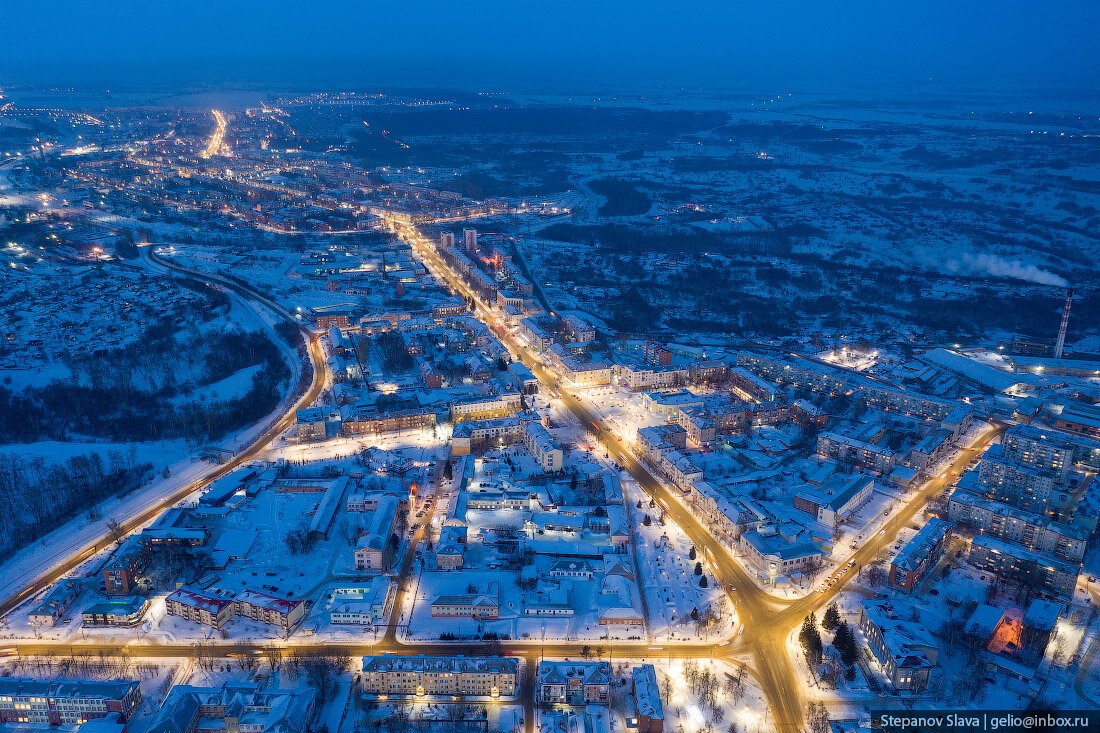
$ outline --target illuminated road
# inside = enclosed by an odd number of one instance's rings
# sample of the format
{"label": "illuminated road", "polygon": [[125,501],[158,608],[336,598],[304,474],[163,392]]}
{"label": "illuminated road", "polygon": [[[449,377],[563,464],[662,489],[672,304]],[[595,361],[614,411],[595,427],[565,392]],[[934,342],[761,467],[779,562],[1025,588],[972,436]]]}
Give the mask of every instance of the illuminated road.
{"label": "illuminated road", "polygon": [[[379,640],[348,643],[312,637],[242,643],[217,640],[202,641],[202,646],[222,656],[260,655],[272,648],[288,655],[320,648],[354,657],[390,652],[404,654],[507,654],[527,661],[521,688],[526,731],[533,733],[535,718],[534,671],[541,656],[580,658],[587,646],[608,645],[610,655],[618,659],[712,658],[730,660],[750,659],[747,668],[765,693],[778,731],[802,731],[805,705],[803,689],[791,657],[790,638],[807,614],[821,611],[863,567],[877,559],[932,498],[944,491],[959,472],[1004,430],[1003,424],[987,428],[973,445],[959,452],[949,467],[923,485],[851,557],[857,566],[835,582],[829,591],[794,600],[777,599],[761,588],[721,542],[673,495],[674,491],[635,457],[627,438],[602,428],[602,444],[609,457],[622,466],[699,548],[719,586],[731,594],[743,633],[711,643],[610,642],[606,640],[543,643],[535,641],[408,643],[398,638],[406,596],[416,591],[415,545],[430,531],[432,519],[442,502],[443,486],[436,484],[435,498],[400,561],[395,598],[385,632]],[[495,314],[438,255],[431,243],[410,225],[392,219],[387,222],[438,278],[477,305],[475,313],[509,349],[547,387],[556,386],[560,379],[499,321]],[[17,642],[0,649],[0,653],[27,655],[103,655],[195,657],[199,645],[134,642]],[[255,456],[292,421],[293,410],[243,454],[126,525],[134,528],[192,491]],[[178,266],[151,254],[153,261],[207,281],[215,281],[269,307],[285,318],[295,319],[284,308],[236,282]],[[604,426],[600,414],[565,388],[559,392],[564,406],[584,425]],[[320,394],[327,369],[315,338],[309,343],[315,378],[299,405],[307,404]],[[52,570],[17,598],[39,591],[91,554],[91,550]]]}
{"label": "illuminated road", "polygon": [[[626,443],[628,436],[616,436],[604,429],[604,450],[632,476],[703,553],[722,589],[739,588],[731,595],[745,633],[706,648],[707,656],[749,655],[757,681],[762,687],[773,711],[778,731],[801,731],[804,717],[801,690],[787,647],[787,640],[807,614],[821,610],[856,574],[854,570],[837,580],[828,593],[814,593],[795,601],[777,599],[761,589],[724,546],[672,494],[670,488],[637,459]],[[491,310],[439,256],[431,242],[412,226],[390,220],[390,225],[437,276],[478,305],[476,313],[545,386],[558,384],[558,378],[528,348],[512,336]],[[960,452],[950,466],[919,489],[884,525],[882,532],[874,535],[850,557],[862,567],[880,556],[887,546],[896,541],[897,535],[930,500],[948,487],[952,479],[1003,430],[1003,426],[988,428],[974,445]],[[564,388],[559,390],[564,405],[584,425],[604,426],[600,415]],[[694,645],[678,644],[662,647],[677,656],[697,656],[700,649]],[[617,655],[655,653],[648,647],[629,650],[616,645]]]}
{"label": "illuminated road", "polygon": [[[316,337],[311,337],[308,350],[312,369],[311,384],[286,413],[246,448],[202,477],[187,484],[121,523],[122,530],[128,534],[134,531],[189,495],[257,457],[274,440],[294,422],[296,410],[313,402],[325,388],[327,372],[324,354]],[[0,602],[0,617],[9,612],[23,602],[71,572],[78,566],[113,542],[105,526],[101,536],[68,556],[59,560],[48,570],[38,576],[26,586]],[[298,325],[297,320],[282,307],[248,288],[220,277],[183,268],[150,254],[150,258],[156,263],[207,281],[216,281],[247,299],[257,301]]]}
{"label": "illuminated road", "polygon": [[233,153],[225,141],[225,137],[228,125],[228,120],[221,111],[215,109],[211,111],[215,121],[215,128],[205,147],[199,154],[200,158],[207,159],[216,156],[227,156]]}

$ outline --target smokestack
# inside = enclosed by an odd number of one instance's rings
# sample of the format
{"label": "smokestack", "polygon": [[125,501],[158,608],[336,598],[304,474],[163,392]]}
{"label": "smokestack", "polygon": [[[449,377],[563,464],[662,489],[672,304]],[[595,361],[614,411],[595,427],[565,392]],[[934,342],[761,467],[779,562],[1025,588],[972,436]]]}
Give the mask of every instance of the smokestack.
{"label": "smokestack", "polygon": [[1064,344],[1068,328],[1069,318],[1072,304],[1073,292],[1073,288],[1068,288],[1064,308],[1055,346],[1054,355],[1056,359],[1062,358],[1064,349]]}

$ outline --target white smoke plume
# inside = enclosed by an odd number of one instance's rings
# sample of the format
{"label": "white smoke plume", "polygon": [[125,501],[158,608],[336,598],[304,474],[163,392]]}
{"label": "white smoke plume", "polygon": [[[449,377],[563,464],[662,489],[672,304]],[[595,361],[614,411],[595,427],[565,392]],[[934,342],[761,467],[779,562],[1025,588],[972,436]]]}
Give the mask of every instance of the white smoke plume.
{"label": "white smoke plume", "polygon": [[1064,278],[1035,265],[1018,260],[1010,260],[996,255],[984,254],[977,255],[967,254],[960,260],[951,260],[945,263],[946,268],[950,273],[977,276],[988,276],[1013,279],[1043,285],[1059,287],[1068,287],[1068,283]]}

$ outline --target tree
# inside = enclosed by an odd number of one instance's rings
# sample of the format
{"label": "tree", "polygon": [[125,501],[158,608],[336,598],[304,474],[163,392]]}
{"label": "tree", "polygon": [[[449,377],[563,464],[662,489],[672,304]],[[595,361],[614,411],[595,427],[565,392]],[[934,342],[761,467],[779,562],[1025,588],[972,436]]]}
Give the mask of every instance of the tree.
{"label": "tree", "polygon": [[702,588],[707,588],[709,584],[706,576],[702,576],[700,577],[699,586]]}
{"label": "tree", "polygon": [[443,472],[443,478],[448,481],[453,481],[453,468],[452,464],[449,460],[444,463]]}
{"label": "tree", "polygon": [[819,633],[814,615],[810,614],[805,619],[802,627],[799,633],[799,640],[809,665],[814,668],[820,663],[823,650],[823,644]]}
{"label": "tree", "polygon": [[701,562],[696,562],[694,570],[694,574],[701,577],[703,570]]}
{"label": "tree", "polygon": [[865,579],[868,586],[872,588],[877,588],[886,580],[886,572],[882,565],[877,563],[866,567]]}
{"label": "tree", "polygon": [[117,520],[113,518],[109,518],[106,522],[107,533],[116,544],[120,546],[125,538],[126,534],[125,530]]}
{"label": "tree", "polygon": [[806,717],[807,729],[811,733],[828,733],[829,729],[829,715],[824,703],[809,702],[807,706],[807,713]]}
{"label": "tree", "polygon": [[652,518],[647,513],[644,517],[642,524],[647,527],[652,525]]}
{"label": "tree", "polygon": [[841,621],[837,604],[834,602],[827,607],[822,619],[821,626],[825,629],[831,631],[836,630]]}
{"label": "tree", "polygon": [[838,626],[833,641],[833,646],[837,649],[840,654],[842,663],[850,667],[855,664],[858,658],[858,651],[853,633],[846,622],[841,621]]}
{"label": "tree", "polygon": [[689,555],[689,559],[694,560],[697,558],[697,551],[694,545],[690,548]]}

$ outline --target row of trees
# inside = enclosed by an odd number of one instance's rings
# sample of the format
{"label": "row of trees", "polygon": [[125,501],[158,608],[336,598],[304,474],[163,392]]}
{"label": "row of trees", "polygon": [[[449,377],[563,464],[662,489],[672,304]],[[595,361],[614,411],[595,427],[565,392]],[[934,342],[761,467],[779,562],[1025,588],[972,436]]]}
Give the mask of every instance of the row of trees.
{"label": "row of trees", "polygon": [[[0,558],[8,556],[21,547],[33,541],[106,498],[126,494],[140,486],[151,476],[153,464],[136,462],[134,450],[109,452],[105,457],[98,452],[74,456],[62,462],[51,463],[42,457],[27,458],[13,453],[0,453],[0,514],[4,530],[0,535]],[[99,518],[92,513],[91,519]]]}

